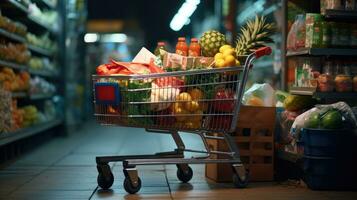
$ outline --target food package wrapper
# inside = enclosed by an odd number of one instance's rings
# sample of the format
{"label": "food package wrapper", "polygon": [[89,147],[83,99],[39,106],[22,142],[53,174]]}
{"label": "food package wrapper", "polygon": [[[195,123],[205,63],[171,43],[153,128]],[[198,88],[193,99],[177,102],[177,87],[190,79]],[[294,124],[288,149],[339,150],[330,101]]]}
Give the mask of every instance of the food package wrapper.
{"label": "food package wrapper", "polygon": [[168,71],[183,71],[193,69],[211,68],[212,67],[214,62],[214,58],[212,57],[190,57],[179,55],[178,54],[165,52],[163,58],[163,68]]}
{"label": "food package wrapper", "polygon": [[274,107],[276,103],[275,96],[275,91],[269,84],[266,83],[262,84],[255,84],[245,92],[243,97],[243,101],[242,101],[244,105],[255,106],[257,106]]}

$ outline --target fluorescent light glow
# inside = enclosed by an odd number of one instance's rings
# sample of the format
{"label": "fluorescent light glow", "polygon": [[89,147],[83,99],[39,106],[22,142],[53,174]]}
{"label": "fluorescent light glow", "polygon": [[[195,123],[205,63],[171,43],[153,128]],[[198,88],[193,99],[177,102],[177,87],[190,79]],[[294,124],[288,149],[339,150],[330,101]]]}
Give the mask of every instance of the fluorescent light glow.
{"label": "fluorescent light glow", "polygon": [[200,2],[200,0],[186,0],[175,15],[174,16],[170,23],[170,28],[175,31],[179,31],[184,25],[188,25],[190,22],[190,18],[191,16],[197,8],[197,6]]}
{"label": "fluorescent light glow", "polygon": [[87,43],[92,43],[97,42],[99,38],[98,34],[94,33],[86,33],[84,37],[84,41]]}
{"label": "fluorescent light glow", "polygon": [[103,42],[104,43],[121,43],[126,42],[128,38],[126,34],[120,33],[107,34],[91,33],[86,33],[84,37],[84,41],[87,43]]}
{"label": "fluorescent light glow", "polygon": [[101,39],[100,40],[101,42],[112,43],[122,43],[126,41],[127,39],[127,38],[126,34],[121,33],[117,33],[115,34],[107,34],[101,35]]}

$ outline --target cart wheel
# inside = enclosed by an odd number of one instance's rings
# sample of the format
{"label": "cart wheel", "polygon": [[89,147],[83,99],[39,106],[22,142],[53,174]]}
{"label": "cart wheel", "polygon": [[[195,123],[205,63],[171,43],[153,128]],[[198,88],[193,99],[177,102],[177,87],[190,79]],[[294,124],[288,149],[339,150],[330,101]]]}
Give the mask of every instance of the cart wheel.
{"label": "cart wheel", "polygon": [[133,187],[131,182],[130,179],[131,178],[126,177],[124,180],[123,184],[125,191],[131,194],[135,194],[136,193],[141,189],[141,180],[138,176],[138,185],[135,187]]}
{"label": "cart wheel", "polygon": [[100,187],[105,190],[109,189],[113,184],[114,180],[114,176],[113,176],[112,172],[108,172],[110,173],[109,176],[105,176],[103,173],[99,173],[97,178],[97,182]]}
{"label": "cart wheel", "polygon": [[245,180],[241,180],[241,179],[238,174],[234,173],[233,176],[233,183],[236,188],[246,188],[248,186],[249,180],[249,172],[246,172],[246,176]]}
{"label": "cart wheel", "polygon": [[192,178],[193,177],[193,173],[192,168],[188,166],[187,171],[182,170],[179,166],[177,172],[177,178],[184,183],[185,183],[189,182]]}

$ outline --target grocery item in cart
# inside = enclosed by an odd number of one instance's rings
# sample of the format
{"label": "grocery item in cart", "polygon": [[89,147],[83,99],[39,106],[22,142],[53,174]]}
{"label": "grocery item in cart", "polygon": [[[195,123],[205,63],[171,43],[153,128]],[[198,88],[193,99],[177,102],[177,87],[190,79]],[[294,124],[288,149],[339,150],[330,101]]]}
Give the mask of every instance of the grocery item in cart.
{"label": "grocery item in cart", "polygon": [[170,53],[166,52],[164,55],[163,68],[167,71],[178,71],[194,69],[212,68],[213,67],[214,59],[213,57],[191,57],[183,56],[178,54]]}

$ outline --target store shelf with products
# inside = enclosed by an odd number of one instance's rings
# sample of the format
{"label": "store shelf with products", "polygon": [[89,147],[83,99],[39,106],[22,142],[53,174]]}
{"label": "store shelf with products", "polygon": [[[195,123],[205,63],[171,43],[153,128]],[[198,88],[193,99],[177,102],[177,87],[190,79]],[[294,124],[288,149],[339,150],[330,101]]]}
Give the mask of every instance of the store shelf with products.
{"label": "store shelf with products", "polygon": [[0,59],[0,67],[8,67],[18,70],[26,70],[29,68],[25,65],[19,64],[16,63],[3,60]]}
{"label": "store shelf with products", "polygon": [[25,38],[13,33],[12,33],[0,28],[0,36],[3,36],[14,41],[24,43],[26,42],[26,39]]}
{"label": "store shelf with products", "polygon": [[287,51],[286,57],[287,56],[289,57],[294,56],[303,56],[307,55],[318,56],[357,56],[357,49],[339,48],[302,48],[304,49],[300,49],[293,51]]}
{"label": "store shelf with products", "polygon": [[0,134],[0,146],[2,146],[18,140],[32,136],[40,133],[55,127],[61,124],[63,120],[59,119],[58,119],[50,121],[41,123],[41,124],[34,125],[30,127],[21,129],[14,132],[4,133]]}
{"label": "store shelf with products", "polygon": [[39,6],[44,8],[45,9],[55,9],[55,5],[52,4],[46,0],[35,0],[32,2],[34,2]]}
{"label": "store shelf with products", "polygon": [[45,56],[49,57],[53,57],[54,56],[54,52],[49,50],[47,50],[43,48],[39,47],[29,44],[28,45],[29,50],[30,50],[35,53]]}
{"label": "store shelf with products", "polygon": [[326,9],[325,12],[324,17],[328,19],[335,19],[352,20],[357,20],[357,11],[355,10],[340,10]]}
{"label": "store shelf with products", "polygon": [[296,95],[301,95],[312,96],[316,98],[327,99],[344,99],[357,98],[357,92],[322,92],[316,91],[316,88],[310,87],[291,87],[290,89],[290,93]]}
{"label": "store shelf with products", "polygon": [[53,97],[55,95],[53,94],[33,94],[29,96],[31,100],[38,100],[49,99]]}

